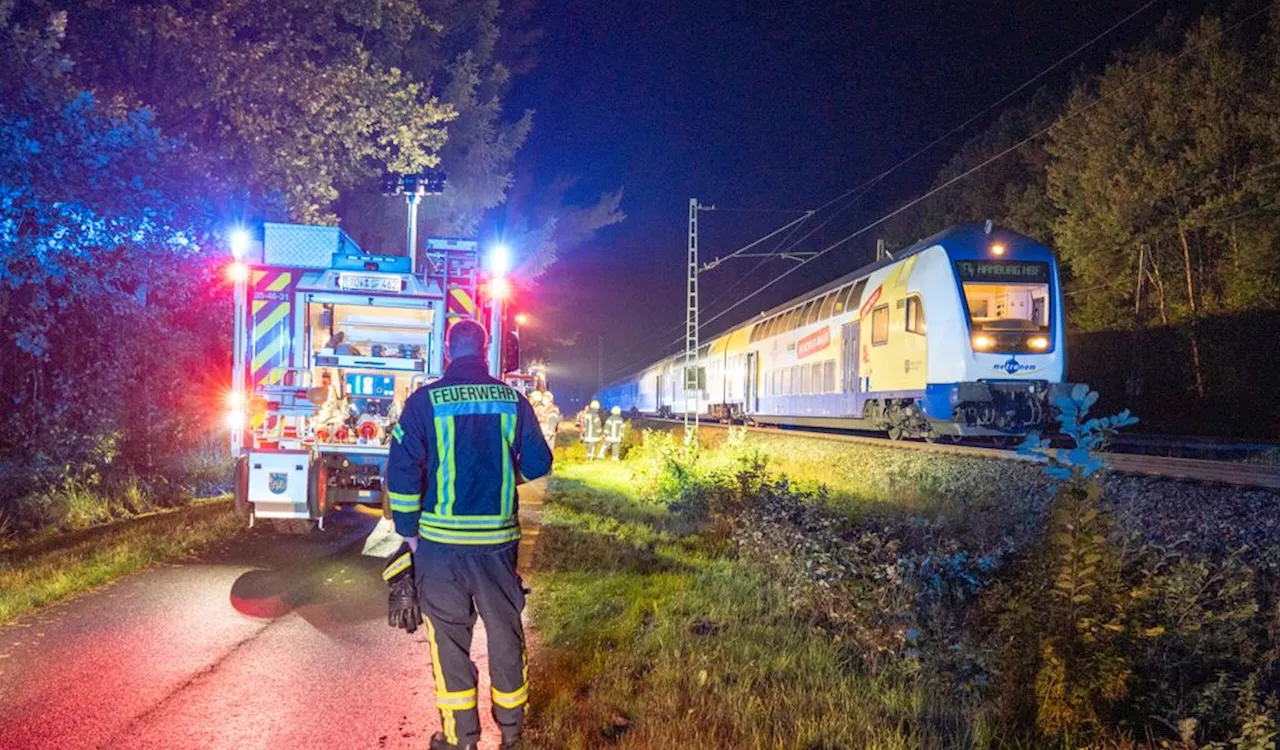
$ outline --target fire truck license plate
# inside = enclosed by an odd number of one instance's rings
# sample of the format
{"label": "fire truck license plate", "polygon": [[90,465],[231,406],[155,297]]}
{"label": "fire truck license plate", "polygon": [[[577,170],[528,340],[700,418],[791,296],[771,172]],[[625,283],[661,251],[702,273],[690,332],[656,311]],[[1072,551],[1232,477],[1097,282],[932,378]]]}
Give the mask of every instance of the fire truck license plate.
{"label": "fire truck license plate", "polygon": [[353,290],[366,290],[396,292],[401,292],[401,279],[397,277],[369,275],[343,274],[339,277],[339,285],[342,289]]}

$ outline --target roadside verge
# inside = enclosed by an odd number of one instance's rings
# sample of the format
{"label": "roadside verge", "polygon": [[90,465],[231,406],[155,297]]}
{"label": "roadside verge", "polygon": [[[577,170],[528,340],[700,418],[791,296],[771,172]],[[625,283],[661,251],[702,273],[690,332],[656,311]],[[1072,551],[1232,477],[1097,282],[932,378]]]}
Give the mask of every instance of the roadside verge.
{"label": "roadside verge", "polygon": [[245,524],[231,512],[229,499],[197,502],[184,508],[156,513],[64,535],[48,537],[0,550],[0,625],[30,610],[62,600],[152,565],[183,558],[241,530]]}

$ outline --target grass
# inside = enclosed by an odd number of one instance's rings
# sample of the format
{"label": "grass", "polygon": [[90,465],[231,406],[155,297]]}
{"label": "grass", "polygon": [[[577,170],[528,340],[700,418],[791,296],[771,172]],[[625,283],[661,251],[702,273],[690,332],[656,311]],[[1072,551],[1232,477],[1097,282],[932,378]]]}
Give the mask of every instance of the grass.
{"label": "grass", "polygon": [[833,637],[791,615],[781,591],[670,516],[665,508],[638,501],[627,463],[563,464],[551,482],[532,582],[533,617],[542,641],[531,679],[534,694],[529,739],[538,748],[594,748],[604,746],[639,749],[680,747],[799,748],[952,746],[965,743],[948,710],[933,710],[914,683],[873,678],[854,668],[854,657]]}
{"label": "grass", "polygon": [[231,513],[228,500],[199,503],[179,510],[158,513],[70,534],[42,538],[29,543],[10,546],[0,550],[0,624],[24,613],[80,593],[152,565],[182,558],[243,528],[243,522]]}

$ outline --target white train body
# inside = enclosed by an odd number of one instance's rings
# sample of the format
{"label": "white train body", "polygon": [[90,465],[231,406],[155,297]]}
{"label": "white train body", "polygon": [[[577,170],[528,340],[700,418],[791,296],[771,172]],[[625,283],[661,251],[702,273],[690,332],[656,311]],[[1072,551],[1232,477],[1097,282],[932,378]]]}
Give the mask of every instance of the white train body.
{"label": "white train body", "polygon": [[998,227],[989,233],[979,224],[948,229],[890,258],[849,274],[721,334],[702,346],[698,359],[700,391],[684,392],[683,355],[667,358],[605,388],[598,397],[602,404],[640,413],[678,416],[693,408],[709,418],[772,424],[881,429],[896,437],[1015,435],[1045,424],[1054,390],[1062,387],[1067,366],[1061,289],[1053,252],[1030,238]]}

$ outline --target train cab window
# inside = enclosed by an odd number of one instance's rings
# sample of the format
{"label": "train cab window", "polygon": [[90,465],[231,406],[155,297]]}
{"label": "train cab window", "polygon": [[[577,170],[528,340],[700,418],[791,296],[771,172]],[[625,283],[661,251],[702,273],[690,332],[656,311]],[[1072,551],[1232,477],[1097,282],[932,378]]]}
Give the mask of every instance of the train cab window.
{"label": "train cab window", "polygon": [[824,320],[832,316],[837,296],[836,292],[832,292],[823,297],[819,315],[819,320]]}
{"label": "train cab window", "polygon": [[1023,261],[957,261],[956,268],[969,312],[971,328],[975,331],[1006,332],[1048,332],[1051,312],[1051,299],[1049,293],[1050,267],[1048,263]]}
{"label": "train cab window", "polygon": [[872,309],[872,346],[878,346],[883,345],[887,343],[889,330],[889,306],[885,304]]}
{"label": "train cab window", "polygon": [[922,335],[926,335],[926,325],[922,302],[919,296],[914,295],[907,298],[906,303],[906,323],[905,328],[907,332]]}

